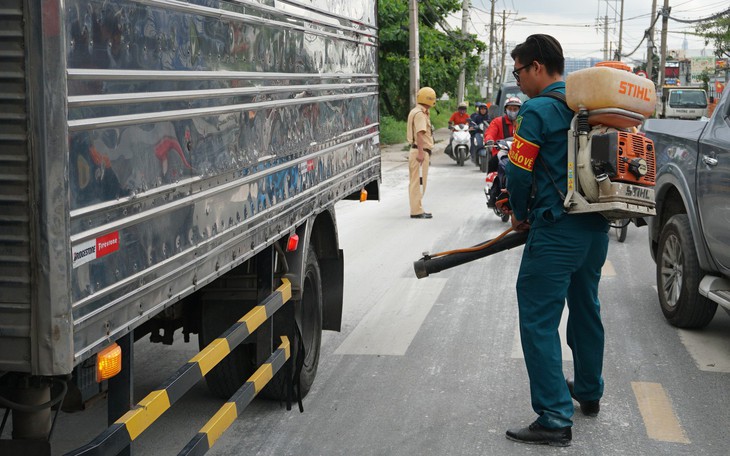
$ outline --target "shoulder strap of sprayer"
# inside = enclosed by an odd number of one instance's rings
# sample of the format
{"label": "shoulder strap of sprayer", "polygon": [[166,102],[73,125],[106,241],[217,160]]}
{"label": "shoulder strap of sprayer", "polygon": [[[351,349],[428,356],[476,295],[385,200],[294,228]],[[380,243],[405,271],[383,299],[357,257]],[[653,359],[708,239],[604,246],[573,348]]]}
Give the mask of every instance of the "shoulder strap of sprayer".
{"label": "shoulder strap of sprayer", "polygon": [[[550,91],[537,96],[534,98],[545,97],[554,99],[559,101],[564,104],[566,108],[572,111],[568,105],[565,94],[560,92],[554,91]],[[566,198],[565,194],[560,190],[553,177],[541,156],[538,153],[538,160],[542,165],[546,172],[554,187],[562,199],[565,200]],[[533,198],[536,191],[536,182],[534,182],[535,178],[533,173],[533,185],[532,194]]]}

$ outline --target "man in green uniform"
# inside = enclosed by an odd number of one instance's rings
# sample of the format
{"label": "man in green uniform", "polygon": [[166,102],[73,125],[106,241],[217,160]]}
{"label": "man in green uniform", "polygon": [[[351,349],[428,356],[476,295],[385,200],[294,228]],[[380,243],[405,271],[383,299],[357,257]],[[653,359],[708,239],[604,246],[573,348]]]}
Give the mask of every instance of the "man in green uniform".
{"label": "man in green uniform", "polygon": [[[584,415],[597,416],[604,386],[602,375],[604,336],[598,297],[598,285],[608,246],[608,222],[598,213],[569,215],[563,209],[563,196],[567,191],[567,132],[573,114],[564,102],[554,97],[556,92],[565,94],[565,84],[562,79],[564,60],[561,45],[552,36],[537,34],[515,47],[511,54],[515,64],[514,75],[522,91],[531,98],[522,105],[516,123],[515,135],[506,172],[513,227],[517,230],[531,230],[523,254],[517,282],[517,292],[521,341],[530,383],[531,403],[539,418],[527,427],[507,430],[507,438],[518,442],[559,446],[570,445],[572,437],[573,398],[578,401]],[[562,368],[561,344],[558,329],[567,299],[569,313],[566,339],[573,353],[575,382],[566,381]]]}

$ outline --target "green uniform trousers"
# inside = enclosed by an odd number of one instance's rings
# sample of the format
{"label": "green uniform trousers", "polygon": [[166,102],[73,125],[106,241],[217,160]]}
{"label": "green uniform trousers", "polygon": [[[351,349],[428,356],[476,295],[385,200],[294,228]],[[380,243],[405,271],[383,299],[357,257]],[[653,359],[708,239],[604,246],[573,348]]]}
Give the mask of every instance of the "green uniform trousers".
{"label": "green uniform trousers", "polygon": [[538,422],[548,428],[572,427],[573,403],[567,387],[563,370],[560,339],[558,329],[566,299],[569,311],[567,331],[567,342],[573,353],[575,382],[574,392],[581,401],[599,400],[603,393],[602,369],[604,346],[604,329],[601,321],[598,288],[602,267],[606,259],[608,244],[607,229],[587,229],[572,221],[570,214],[559,223],[532,229],[524,249],[517,285],[520,330],[522,346],[529,378],[532,407],[539,416]]}

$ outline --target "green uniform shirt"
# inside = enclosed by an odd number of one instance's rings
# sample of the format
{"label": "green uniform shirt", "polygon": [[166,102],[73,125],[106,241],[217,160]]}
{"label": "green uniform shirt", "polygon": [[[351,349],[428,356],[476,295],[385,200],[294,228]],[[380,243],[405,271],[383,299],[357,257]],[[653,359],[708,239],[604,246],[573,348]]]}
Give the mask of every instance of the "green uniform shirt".
{"label": "green uniform shirt", "polygon": [[[515,216],[519,220],[528,220],[532,228],[553,224],[564,219],[566,214],[563,205],[563,199],[558,191],[567,194],[567,164],[568,132],[573,113],[565,104],[558,100],[548,97],[535,97],[523,103],[516,120],[514,141],[509,154],[509,162],[506,167],[507,185],[510,203]],[[606,229],[607,221],[600,213],[570,216],[571,222],[578,222],[585,228],[600,230]],[[548,86],[540,94],[554,91],[565,94],[565,82],[559,81]],[[531,200],[533,180],[536,186],[534,200]]]}

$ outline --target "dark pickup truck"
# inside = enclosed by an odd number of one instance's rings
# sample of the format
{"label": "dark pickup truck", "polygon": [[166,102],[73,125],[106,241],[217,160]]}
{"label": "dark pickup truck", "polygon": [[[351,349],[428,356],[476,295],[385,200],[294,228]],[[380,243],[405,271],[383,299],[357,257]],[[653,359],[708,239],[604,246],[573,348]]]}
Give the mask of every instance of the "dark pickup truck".
{"label": "dark pickup truck", "polygon": [[706,326],[713,318],[718,304],[730,313],[730,89],[726,91],[709,121],[662,120],[647,120],[643,128],[647,136],[655,142],[657,170],[655,194],[657,215],[649,220],[649,236],[651,252],[656,262],[656,271],[658,295],[662,311],[672,325],[684,328],[698,328]]}

